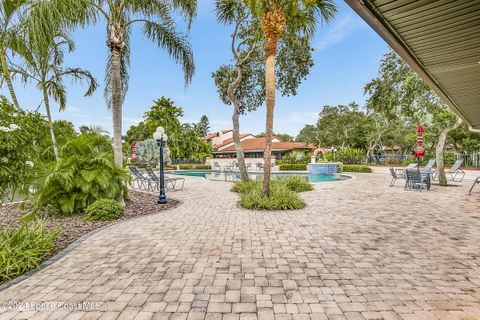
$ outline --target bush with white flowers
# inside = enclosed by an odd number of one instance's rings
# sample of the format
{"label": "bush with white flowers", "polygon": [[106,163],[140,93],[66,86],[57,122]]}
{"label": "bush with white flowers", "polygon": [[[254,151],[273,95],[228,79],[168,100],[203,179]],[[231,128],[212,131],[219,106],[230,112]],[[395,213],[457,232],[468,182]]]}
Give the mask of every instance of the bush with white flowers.
{"label": "bush with white flowers", "polygon": [[22,189],[28,188],[32,174],[33,163],[35,146],[40,143],[39,139],[44,135],[39,131],[44,129],[45,125],[45,121],[39,113],[21,111],[17,110],[2,96],[0,100],[0,198],[1,202],[11,200],[15,193]]}

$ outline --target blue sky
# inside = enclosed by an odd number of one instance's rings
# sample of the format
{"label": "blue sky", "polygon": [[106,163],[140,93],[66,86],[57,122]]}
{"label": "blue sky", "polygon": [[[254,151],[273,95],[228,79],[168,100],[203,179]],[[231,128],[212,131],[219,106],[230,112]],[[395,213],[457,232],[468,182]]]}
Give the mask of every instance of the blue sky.
{"label": "blue sky", "polygon": [[[184,109],[183,122],[197,122],[204,113],[209,117],[212,131],[231,128],[231,107],[223,105],[218,97],[211,73],[230,59],[229,43],[231,30],[217,23],[214,11],[214,0],[199,0],[199,12],[189,34],[195,57],[196,73],[191,85],[185,89],[180,66],[176,65],[164,52],[149,41],[138,31],[134,31],[131,41],[132,46],[129,90],[123,109],[123,122],[124,132],[132,125],[138,123],[152,104],[153,100],[163,95],[174,100],[176,104]],[[277,97],[274,127],[275,132],[296,135],[305,124],[314,124],[323,105],[345,104],[352,101],[364,103],[363,85],[377,75],[379,60],[388,50],[387,44],[342,1],[337,1],[339,11],[334,21],[319,28],[313,42],[316,49],[314,56],[315,66],[311,69],[309,77],[301,84],[296,97]],[[91,71],[102,86],[90,97],[83,97],[86,85],[67,83],[69,93],[67,110],[63,112],[53,111],[54,119],[65,119],[74,123],[76,127],[83,125],[99,125],[111,132],[111,116],[105,105],[103,94],[104,70],[107,57],[107,49],[105,43],[106,35],[104,23],[84,29],[79,29],[72,33],[76,43],[76,50],[66,56],[65,66],[85,68]],[[264,131],[265,119],[265,107],[241,118],[241,132],[246,133],[258,133]],[[20,103],[27,108],[34,109],[38,107],[41,101],[40,92],[33,86],[14,83]],[[1,92],[9,97],[8,93],[3,88]]]}

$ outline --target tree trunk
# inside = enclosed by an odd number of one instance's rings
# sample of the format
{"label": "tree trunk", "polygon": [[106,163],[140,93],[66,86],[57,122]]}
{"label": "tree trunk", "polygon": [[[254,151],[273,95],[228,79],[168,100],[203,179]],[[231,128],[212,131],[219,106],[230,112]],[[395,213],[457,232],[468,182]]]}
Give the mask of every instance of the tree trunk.
{"label": "tree trunk", "polygon": [[264,49],[265,53],[265,87],[266,109],[265,149],[264,150],[264,172],[263,193],[267,198],[270,194],[271,153],[273,130],[273,122],[275,102],[276,85],[275,72],[275,59],[277,52],[278,41],[284,29],[285,23],[285,17],[281,11],[274,10],[267,13],[262,24],[262,28],[265,36],[266,42]]}
{"label": "tree trunk", "polygon": [[233,127],[233,139],[236,151],[236,155],[239,167],[241,181],[248,181],[249,179],[248,173],[246,167],[246,166],[243,149],[241,145],[239,130],[239,119],[240,113],[236,106],[235,108],[234,106],[234,112],[232,117]]}
{"label": "tree trunk", "polygon": [[456,116],[454,124],[441,130],[438,141],[436,147],[436,158],[437,172],[437,176],[439,180],[439,185],[443,186],[447,186],[447,179],[445,174],[445,170],[443,153],[447,135],[450,131],[454,130],[459,127],[462,122],[461,118],[458,116]]}
{"label": "tree trunk", "polygon": [[233,105],[234,109],[232,117],[233,129],[233,139],[236,151],[236,155],[239,166],[240,175],[241,181],[248,181],[249,178],[246,167],[243,149],[241,145],[240,136],[240,132],[239,117],[241,112],[241,108],[240,101],[236,98],[235,94],[235,90],[241,82],[242,78],[242,71],[241,66],[237,65],[237,77],[233,82],[229,84],[227,91],[229,98]]}
{"label": "tree trunk", "polygon": [[2,66],[2,71],[5,80],[14,105],[18,110],[21,110],[21,106],[20,108],[13,86],[13,85],[11,81],[10,72],[7,64],[6,57],[4,52],[2,52],[0,58]]}
{"label": "tree trunk", "polygon": [[55,160],[58,161],[59,157],[59,152],[54,131],[52,119],[50,109],[49,102],[49,98],[45,87],[43,84],[43,90],[44,102],[46,110],[49,128],[50,133],[51,137]]}
{"label": "tree trunk", "polygon": [[263,190],[264,196],[270,196],[270,184],[271,162],[272,136],[273,138],[273,122],[275,102],[275,93],[276,89],[275,82],[275,54],[271,54],[266,57],[265,68],[266,75],[265,79],[266,91],[266,123],[265,138],[264,161],[264,175]]}
{"label": "tree trunk", "polygon": [[[122,104],[121,81],[121,57],[120,59],[121,50],[117,47],[111,47],[111,54],[112,56],[111,61],[112,65],[111,68],[112,102],[111,108],[112,110],[113,130],[113,138],[114,160],[115,167],[119,168],[123,168],[122,143]],[[123,205],[124,204],[123,193],[118,196],[117,201]]]}

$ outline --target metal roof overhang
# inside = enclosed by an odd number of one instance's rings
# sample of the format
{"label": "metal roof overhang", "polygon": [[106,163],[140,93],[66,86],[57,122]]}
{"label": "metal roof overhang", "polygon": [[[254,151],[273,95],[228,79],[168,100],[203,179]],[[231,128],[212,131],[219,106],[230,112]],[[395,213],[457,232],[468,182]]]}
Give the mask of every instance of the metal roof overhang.
{"label": "metal roof overhang", "polygon": [[480,129],[480,0],[345,0],[349,6],[361,16],[426,82],[458,115],[472,127]]}

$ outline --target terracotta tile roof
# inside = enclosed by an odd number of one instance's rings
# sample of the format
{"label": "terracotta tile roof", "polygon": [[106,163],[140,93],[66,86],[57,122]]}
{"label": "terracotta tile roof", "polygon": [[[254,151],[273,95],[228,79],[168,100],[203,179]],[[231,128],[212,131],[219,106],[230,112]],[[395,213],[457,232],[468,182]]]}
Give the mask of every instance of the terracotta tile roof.
{"label": "terracotta tile roof", "polygon": [[[312,149],[316,148],[313,145],[302,142],[272,142],[272,151],[288,150],[297,149]],[[248,139],[241,142],[241,145],[245,153],[246,152],[259,151],[263,151],[265,147],[265,138],[261,137],[261,138]],[[235,152],[235,146],[233,145],[217,152],[221,153],[224,152]]]}
{"label": "terracotta tile roof", "polygon": [[[225,140],[220,144],[212,146],[214,147],[212,148],[216,149],[231,143],[233,142],[233,138],[230,138]],[[239,138],[242,139],[248,136],[254,136],[251,134],[240,134]]]}
{"label": "terracotta tile roof", "polygon": [[220,130],[222,131],[207,134],[207,135],[203,137],[204,140],[208,140],[213,138],[216,137],[219,132],[222,134],[228,133],[229,132],[233,130]]}

